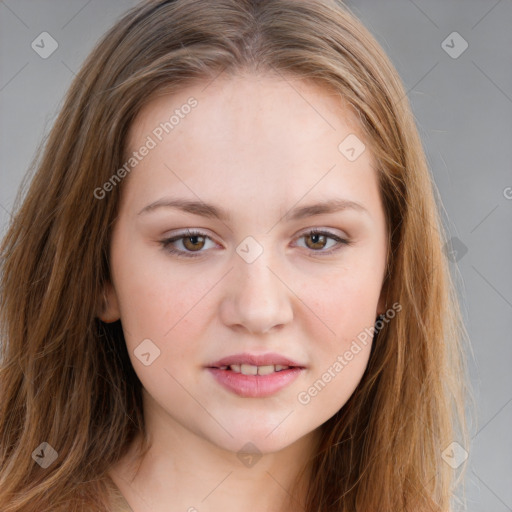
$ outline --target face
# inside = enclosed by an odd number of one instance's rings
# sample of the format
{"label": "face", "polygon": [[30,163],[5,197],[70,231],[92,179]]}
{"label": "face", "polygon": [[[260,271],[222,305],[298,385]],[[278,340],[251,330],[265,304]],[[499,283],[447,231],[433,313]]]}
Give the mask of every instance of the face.
{"label": "face", "polygon": [[364,374],[371,348],[371,339],[354,351],[354,339],[375,324],[376,316],[384,311],[381,295],[386,259],[386,225],[373,158],[368,149],[347,150],[347,143],[363,139],[354,118],[331,91],[299,80],[249,76],[218,78],[209,85],[202,82],[173,95],[160,95],[147,104],[133,123],[129,136],[129,155],[137,151],[137,162],[122,184],[123,194],[111,242],[112,285],[108,292],[108,309],[102,313],[106,322],[121,318],[130,359],[143,386],[146,421],[171,431],[191,434],[222,449],[236,452],[249,441],[264,453],[280,450],[311,434],[346,403]]}

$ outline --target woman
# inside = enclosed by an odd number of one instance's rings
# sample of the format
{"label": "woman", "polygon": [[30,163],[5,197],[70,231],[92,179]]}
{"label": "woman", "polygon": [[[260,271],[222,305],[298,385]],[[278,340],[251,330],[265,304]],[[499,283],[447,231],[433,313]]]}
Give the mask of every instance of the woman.
{"label": "woman", "polygon": [[147,0],[131,10],[100,41],[73,82],[30,187],[3,242],[0,450],[0,508],[5,511],[230,510],[243,506],[265,511],[448,511],[457,473],[445,460],[454,443],[467,447],[464,407],[467,386],[463,347],[465,333],[442,247],[444,235],[423,150],[399,76],[373,37],[345,7],[333,0],[219,0]]}

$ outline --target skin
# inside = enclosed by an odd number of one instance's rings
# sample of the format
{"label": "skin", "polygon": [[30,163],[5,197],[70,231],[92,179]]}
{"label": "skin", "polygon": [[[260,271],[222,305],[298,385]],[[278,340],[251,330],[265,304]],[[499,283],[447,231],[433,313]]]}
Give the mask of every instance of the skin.
{"label": "skin", "polygon": [[[251,508],[260,511],[282,511],[299,465],[314,452],[320,426],[346,403],[362,377],[369,358],[371,341],[305,406],[296,398],[326,372],[364,329],[373,326],[377,315],[385,311],[382,290],[386,259],[386,224],[373,157],[368,148],[352,163],[337,148],[349,133],[363,140],[352,112],[331,91],[296,78],[243,75],[190,86],[179,93],[154,97],[139,114],[129,131],[129,152],[137,150],[156,127],[193,95],[199,104],[151,151],[124,180],[122,199],[111,242],[112,283],[107,290],[108,305],[99,317],[108,322],[121,318],[130,359],[143,385],[144,415],[153,446],[139,468],[130,452],[111,470],[111,476],[135,512],[179,510],[219,511]],[[242,352],[283,354],[307,367],[295,381],[274,395],[264,398],[243,398],[221,387],[204,367],[224,356]],[[163,206],[139,214],[147,205],[171,196],[214,204],[228,210],[231,218],[221,221]],[[332,198],[343,198],[361,203],[367,212],[351,209],[292,220],[284,215],[292,209]],[[199,229],[208,237],[171,243],[177,251],[202,253],[191,259],[167,252],[160,241],[183,232],[185,228]],[[161,353],[149,366],[143,365],[133,352],[144,339],[151,339]],[[235,251],[247,236],[255,238],[264,252],[250,264]],[[251,468],[241,463],[236,453],[250,441],[263,455]],[[307,233],[318,227],[353,242],[345,246],[330,238],[316,239]],[[299,504],[304,496],[292,496]]]}

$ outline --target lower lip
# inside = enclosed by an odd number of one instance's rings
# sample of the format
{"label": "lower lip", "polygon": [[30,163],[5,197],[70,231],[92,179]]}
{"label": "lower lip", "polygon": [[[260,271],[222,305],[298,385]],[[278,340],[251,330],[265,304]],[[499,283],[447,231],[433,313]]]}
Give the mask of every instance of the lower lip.
{"label": "lower lip", "polygon": [[257,398],[270,396],[280,391],[296,379],[303,370],[303,368],[292,368],[262,376],[258,375],[246,375],[228,370],[223,370],[216,368],[207,368],[218,382],[230,391],[240,396],[245,397]]}

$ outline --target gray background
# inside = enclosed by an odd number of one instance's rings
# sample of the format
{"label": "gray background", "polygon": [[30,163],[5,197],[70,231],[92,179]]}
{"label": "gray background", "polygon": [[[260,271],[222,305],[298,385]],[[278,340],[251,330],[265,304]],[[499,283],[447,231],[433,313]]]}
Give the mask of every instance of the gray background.
{"label": "gray background", "polygon": [[[464,317],[474,350],[474,359],[470,356],[470,370],[478,408],[478,418],[473,425],[466,480],[468,511],[499,512],[512,511],[512,411],[512,277],[511,273],[512,249],[511,223],[512,214],[512,0],[352,0],[347,3],[374,35],[390,56],[405,84],[444,209],[443,215],[455,253],[448,253],[461,298]],[[0,147],[2,158],[0,172],[0,235],[5,232],[18,186],[42,139],[48,132],[72,78],[96,41],[126,10],[136,4],[135,0],[5,0],[0,2]],[[49,58],[43,60],[30,46],[43,31],[50,33],[60,46]],[[446,38],[455,31],[467,42],[468,48],[455,59],[445,51],[446,45],[452,46],[451,53],[462,50],[463,39]]]}

